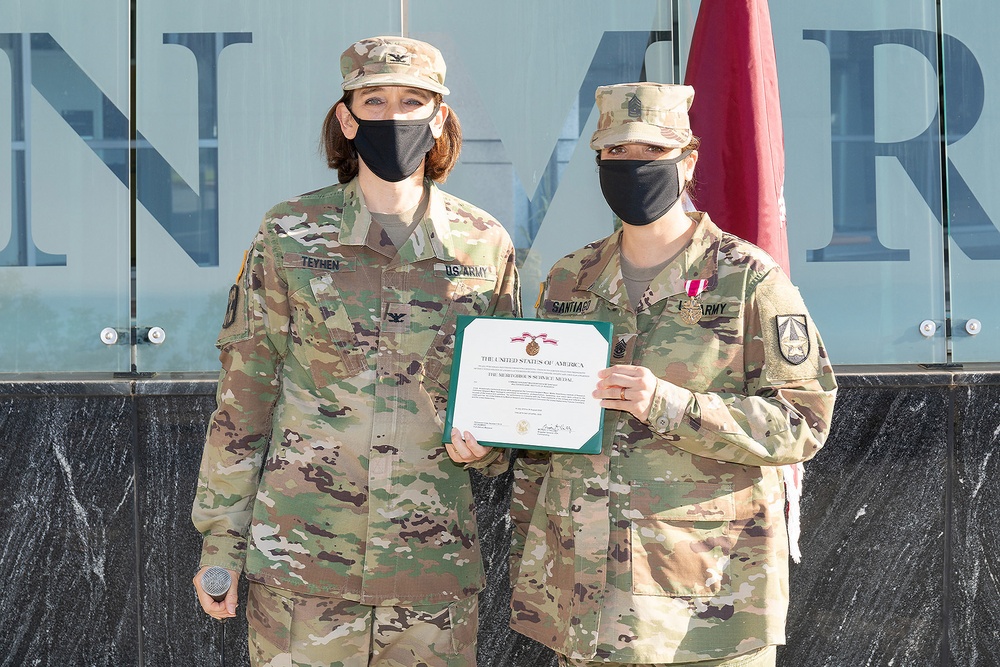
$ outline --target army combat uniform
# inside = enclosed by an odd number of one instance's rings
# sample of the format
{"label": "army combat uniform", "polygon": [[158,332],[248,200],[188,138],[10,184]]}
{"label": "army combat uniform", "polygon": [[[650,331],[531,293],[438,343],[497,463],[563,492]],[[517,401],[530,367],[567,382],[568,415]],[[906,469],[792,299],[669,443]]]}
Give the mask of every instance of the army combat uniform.
{"label": "army combat uniform", "polygon": [[762,250],[719,229],[705,213],[693,213],[697,225],[690,245],[653,279],[636,309],[629,303],[620,267],[620,232],[566,256],[553,267],[542,290],[538,318],[611,321],[614,327],[612,364],[642,365],[660,379],[645,424],[627,412],[606,409],[603,450],[597,455],[530,452],[517,460],[511,512],[515,527],[512,551],[512,628],[571,658],[628,663],[670,663],[717,659],[747,653],[768,645],[783,644],[788,595],[788,547],[780,466],[809,459],[819,450],[828,434],[836,386],[826,351],[795,287]]}
{"label": "army combat uniform", "polygon": [[[211,418],[192,517],[204,537],[201,564],[243,570],[250,581],[306,595],[330,596],[367,605],[428,605],[473,598],[484,584],[469,473],[448,457],[441,440],[457,315],[518,315],[519,305],[513,246],[504,228],[487,213],[441,191],[428,179],[426,212],[399,251],[372,221],[356,179],[287,201],[268,211],[233,289],[218,346],[223,367],[216,410]],[[502,456],[482,470],[496,475],[508,466]]]}

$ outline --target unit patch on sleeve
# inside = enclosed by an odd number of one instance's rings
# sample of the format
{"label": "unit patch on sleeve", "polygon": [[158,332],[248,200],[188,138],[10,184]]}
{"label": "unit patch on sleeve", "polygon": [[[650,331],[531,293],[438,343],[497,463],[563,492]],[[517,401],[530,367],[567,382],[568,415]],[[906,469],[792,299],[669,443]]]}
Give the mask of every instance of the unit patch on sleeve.
{"label": "unit patch on sleeve", "polygon": [[252,324],[249,311],[249,300],[251,272],[249,267],[251,256],[249,251],[244,253],[242,265],[234,283],[229,290],[228,300],[221,330],[216,342],[218,348],[233,342],[244,340],[250,337]]}
{"label": "unit patch on sleeve", "polygon": [[227,306],[222,328],[227,329],[235,323],[238,313],[240,289],[238,284],[235,284],[230,287]]}
{"label": "unit patch on sleeve", "polygon": [[806,315],[776,315],[775,320],[778,334],[779,350],[782,356],[791,364],[798,365],[802,363],[808,358],[811,346]]}

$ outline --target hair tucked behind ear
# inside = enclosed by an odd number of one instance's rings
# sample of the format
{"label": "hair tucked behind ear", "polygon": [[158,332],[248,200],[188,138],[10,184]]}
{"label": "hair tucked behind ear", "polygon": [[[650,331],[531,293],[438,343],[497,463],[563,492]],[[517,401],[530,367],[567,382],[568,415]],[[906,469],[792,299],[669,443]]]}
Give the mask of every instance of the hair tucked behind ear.
{"label": "hair tucked behind ear", "polygon": [[[691,175],[684,185],[683,191],[693,198],[694,191],[696,187],[696,177],[697,167]],[[689,142],[684,148],[684,150],[696,151],[700,149],[701,142],[700,138],[693,136]]]}
{"label": "hair tucked behind ear", "polygon": [[[323,123],[321,142],[329,168],[337,170],[339,183],[347,183],[358,175],[358,158],[353,142],[344,136],[335,112],[337,105],[342,103],[349,107],[353,100],[354,90],[345,91],[342,98],[331,107]],[[449,108],[441,136],[437,138],[435,144],[427,154],[424,171],[424,176],[436,182],[443,183],[457,162],[462,143],[462,132],[458,117],[454,110]],[[434,97],[436,105],[440,105],[443,97],[435,92]]]}

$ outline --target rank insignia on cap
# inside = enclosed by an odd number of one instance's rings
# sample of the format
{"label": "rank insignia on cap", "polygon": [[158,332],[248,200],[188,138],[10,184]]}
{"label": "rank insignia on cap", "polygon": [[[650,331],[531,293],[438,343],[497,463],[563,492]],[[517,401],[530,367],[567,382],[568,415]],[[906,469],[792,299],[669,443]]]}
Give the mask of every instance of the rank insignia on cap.
{"label": "rank insignia on cap", "polygon": [[638,96],[633,94],[628,101],[628,116],[631,118],[641,118],[642,104]]}
{"label": "rank insignia on cap", "polygon": [[776,325],[778,334],[779,350],[782,355],[790,364],[797,365],[803,363],[809,356],[811,346],[809,337],[807,319],[805,315],[776,315]]}

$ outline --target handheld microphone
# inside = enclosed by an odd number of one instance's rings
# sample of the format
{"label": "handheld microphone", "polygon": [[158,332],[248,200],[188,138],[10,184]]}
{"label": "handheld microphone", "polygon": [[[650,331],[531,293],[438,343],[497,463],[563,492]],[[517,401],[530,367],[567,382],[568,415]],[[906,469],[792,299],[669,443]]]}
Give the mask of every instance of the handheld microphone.
{"label": "handheld microphone", "polygon": [[232,583],[232,578],[230,572],[224,568],[217,566],[211,566],[203,572],[200,579],[202,588],[214,601],[219,602],[224,600]]}

